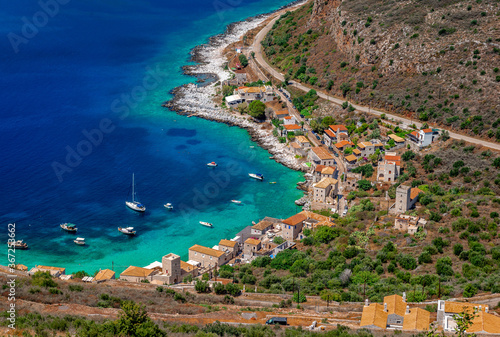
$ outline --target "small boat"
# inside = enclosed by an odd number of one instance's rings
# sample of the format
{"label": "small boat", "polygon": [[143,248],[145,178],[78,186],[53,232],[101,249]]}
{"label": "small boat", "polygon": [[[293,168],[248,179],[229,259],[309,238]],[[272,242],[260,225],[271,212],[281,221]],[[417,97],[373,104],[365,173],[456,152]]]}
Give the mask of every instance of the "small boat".
{"label": "small boat", "polygon": [[210,167],[214,167],[218,166],[218,164],[214,162],[211,162],[206,165]]}
{"label": "small boat", "polygon": [[241,204],[242,202],[238,200],[231,200],[231,202],[237,204]]}
{"label": "small boat", "polygon": [[210,223],[201,221],[199,223],[204,226],[208,227],[212,227],[214,226]]}
{"label": "small boat", "polygon": [[174,209],[173,208],[173,205],[171,203],[167,203],[163,206],[166,208],[170,210]]}
{"label": "small boat", "polygon": [[75,224],[67,223],[65,223],[60,225],[60,227],[64,230],[70,232],[76,232],[78,228],[77,228]]}
{"label": "small boat", "polygon": [[250,148],[254,148],[254,146],[249,146]]}
{"label": "small boat", "polygon": [[261,174],[248,173],[250,174],[248,175],[252,178],[262,181],[264,180],[264,176]]}
{"label": "small boat", "polygon": [[24,250],[28,249],[28,245],[21,240],[19,240],[12,242],[8,242],[7,244],[9,248]]}
{"label": "small boat", "polygon": [[276,184],[278,182],[269,182],[269,184]]}
{"label": "small boat", "polygon": [[119,231],[124,234],[132,236],[136,234],[136,230],[135,232],[134,227],[125,227],[127,228],[118,227],[118,231]]}
{"label": "small boat", "polygon": [[145,212],[146,209],[145,206],[138,201],[135,200],[135,176],[133,173],[132,186],[132,201],[127,201],[125,202],[127,206],[128,207],[133,210],[139,212]]}
{"label": "small boat", "polygon": [[75,244],[80,245],[85,245],[85,238],[81,238],[80,237],[76,238],[75,240],[73,240]]}

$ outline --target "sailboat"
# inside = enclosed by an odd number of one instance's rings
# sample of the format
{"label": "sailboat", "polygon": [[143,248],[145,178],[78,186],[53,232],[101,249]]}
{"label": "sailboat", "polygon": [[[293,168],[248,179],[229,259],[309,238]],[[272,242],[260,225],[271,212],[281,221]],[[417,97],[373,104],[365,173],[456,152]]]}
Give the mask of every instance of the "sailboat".
{"label": "sailboat", "polygon": [[146,210],[145,206],[138,201],[135,200],[135,176],[133,173],[132,182],[132,201],[127,201],[125,202],[126,206],[135,211],[139,212],[143,212]]}

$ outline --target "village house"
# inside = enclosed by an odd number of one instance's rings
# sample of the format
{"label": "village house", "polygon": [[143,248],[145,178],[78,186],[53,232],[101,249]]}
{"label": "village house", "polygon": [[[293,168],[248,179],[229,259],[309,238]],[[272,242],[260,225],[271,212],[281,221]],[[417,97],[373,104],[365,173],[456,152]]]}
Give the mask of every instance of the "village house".
{"label": "village house", "polygon": [[332,147],[335,142],[336,144],[336,137],[332,130],[328,129],[327,128],[324,132],[323,137],[324,144],[328,147]]}
{"label": "village house", "polygon": [[345,149],[350,148],[352,148],[354,145],[354,143],[350,141],[346,140],[344,140],[335,144],[336,149],[341,152],[345,151]]}
{"label": "village house", "polygon": [[193,245],[189,250],[189,260],[199,262],[201,267],[206,268],[212,268],[216,266],[220,266],[226,263],[230,260],[229,256],[224,252],[222,251],[206,247],[199,245]]}
{"label": "village house", "polygon": [[419,308],[411,308],[411,309],[407,306],[405,313],[403,325],[402,330],[405,331],[424,331],[429,330],[430,320],[430,312],[426,310]]}
{"label": "village house", "polygon": [[49,274],[53,277],[57,278],[63,275],[65,275],[65,268],[56,267],[48,266],[37,265],[37,266],[33,268],[29,271],[29,275],[32,275],[39,271],[42,272],[49,272]]}
{"label": "village house", "polygon": [[289,148],[294,155],[303,156],[304,156],[307,154],[301,147],[297,142],[290,142],[288,145]]}
{"label": "village house", "polygon": [[316,165],[333,166],[335,162],[333,155],[329,152],[329,151],[322,147],[312,147],[310,152],[309,150],[309,158],[313,163],[314,168]]}
{"label": "village house", "polygon": [[281,110],[277,111],[274,112],[275,117],[280,120],[284,120],[285,117],[289,116],[289,112],[286,108],[285,110]]}
{"label": "village house", "polygon": [[424,193],[420,189],[416,188],[412,188],[406,185],[399,185],[396,190],[396,202],[393,210],[391,207],[390,212],[403,213],[413,208],[418,200],[419,193]]}
{"label": "village house", "polygon": [[120,275],[120,280],[121,280],[138,283],[146,280],[150,282],[153,280],[153,276],[158,273],[158,271],[154,269],[150,269],[133,266],[130,266],[126,269]]}
{"label": "village house", "polygon": [[363,157],[367,158],[371,155],[375,153],[375,147],[372,143],[367,141],[368,142],[361,142],[357,144],[357,148],[360,152],[360,155]]}
{"label": "village house", "polygon": [[171,253],[162,257],[162,262],[155,262],[145,268],[148,269],[157,271],[157,273],[153,275],[151,283],[158,284],[176,284],[182,282],[185,277],[189,276],[194,277],[198,276],[198,269],[196,265],[182,261],[178,255]]}
{"label": "village house", "polygon": [[244,86],[236,89],[234,94],[239,94],[245,103],[250,103],[255,100],[259,100],[263,103],[273,101],[275,95],[272,89],[273,88],[269,86],[253,87],[248,87]]}
{"label": "village house", "polygon": [[408,140],[410,145],[419,149],[420,149],[429,145],[435,140],[439,137],[439,132],[429,128],[421,130],[411,132],[408,136]]}
{"label": "village house", "polygon": [[292,124],[288,125],[283,125],[282,136],[286,136],[289,132],[294,132],[294,133],[299,131],[303,131],[303,128],[299,125],[295,124]]}
{"label": "village house", "polygon": [[245,70],[241,69],[234,71],[235,75],[235,78],[238,85],[243,84],[247,82],[247,74]]}
{"label": "village house", "polygon": [[394,147],[391,147],[394,149],[403,148],[405,144],[405,139],[398,136],[394,134],[389,134],[386,142],[388,145],[391,140],[394,141]]}
{"label": "village house", "polygon": [[285,240],[289,240],[291,241],[295,240],[301,231],[302,230],[303,222],[308,219],[307,218],[304,214],[299,213],[297,214],[292,216],[282,221],[282,236]]}
{"label": "village house", "polygon": [[329,129],[331,132],[332,142],[340,142],[346,140],[348,140],[349,135],[348,134],[348,129],[343,125],[329,125]]}
{"label": "village house", "polygon": [[402,231],[407,231],[409,235],[410,234],[413,235],[417,232],[419,227],[424,227],[427,222],[426,220],[417,216],[412,216],[403,214],[399,214],[395,219],[394,229]]}
{"label": "village house", "polygon": [[401,156],[397,156],[394,152],[390,152],[385,155],[384,159],[378,166],[377,173],[378,181],[390,182],[394,183],[400,175]]}
{"label": "village house", "polygon": [[284,117],[283,121],[283,125],[292,125],[297,124],[297,122],[294,116],[288,116]]}
{"label": "village house", "polygon": [[102,282],[109,280],[115,279],[115,272],[109,269],[103,269],[98,272],[94,278],[94,281],[99,283]]}
{"label": "village house", "polygon": [[301,147],[302,149],[307,150],[311,148],[311,144],[308,139],[304,136],[300,135],[301,136],[297,136],[295,140]]}
{"label": "village house", "polygon": [[266,234],[266,232],[272,229],[274,225],[271,221],[266,220],[262,220],[258,222],[258,223],[251,227],[251,235],[259,236],[259,237]]}
{"label": "village house", "polygon": [[356,166],[358,161],[358,157],[356,157],[356,156],[352,154],[344,157],[344,161],[346,165],[348,168],[352,168]]}
{"label": "village house", "polygon": [[243,253],[243,255],[244,259],[251,260],[257,253],[261,248],[261,241],[257,239],[249,238],[244,242]]}
{"label": "village house", "polygon": [[298,214],[302,214],[307,217],[305,218],[307,219],[303,221],[303,229],[308,229],[312,230],[315,229],[320,226],[335,227],[336,225],[332,220],[331,218],[326,216],[322,215],[309,211],[303,211]]}
{"label": "village house", "polygon": [[235,94],[235,95],[226,96],[225,99],[226,103],[228,107],[233,108],[237,107],[238,105],[243,103],[244,101],[240,95],[239,94]]}
{"label": "village house", "polygon": [[338,182],[336,179],[324,177],[319,182],[313,185],[313,202],[327,203],[331,204],[333,202],[333,198],[338,194]]}
{"label": "village house", "polygon": [[229,259],[236,257],[239,251],[239,245],[237,241],[222,239],[220,241],[218,246],[219,250],[223,251],[228,255]]}
{"label": "village house", "polygon": [[489,305],[460,302],[451,302],[442,300],[438,300],[437,315],[437,319],[438,325],[442,326],[443,330],[446,332],[454,332],[457,325],[453,316],[464,312],[465,311],[475,315],[471,325],[466,332],[469,333],[493,333],[497,334],[500,333],[500,317],[494,315],[489,312]]}
{"label": "village house", "polygon": [[320,165],[317,165],[314,169],[312,174],[313,176],[313,183],[315,183],[319,181],[323,178],[336,178],[337,172],[337,171],[336,167]]}
{"label": "village house", "polygon": [[388,328],[397,328],[401,329],[402,328],[405,315],[405,311],[407,307],[406,300],[406,295],[404,292],[402,296],[396,295],[384,296],[384,307],[388,313],[387,320],[387,324]]}
{"label": "village house", "polygon": [[360,327],[370,329],[378,328],[382,329],[386,329],[387,325],[387,320],[388,314],[383,305],[377,303],[373,303],[369,304],[367,299],[363,308],[362,316],[361,318]]}
{"label": "village house", "polygon": [[346,191],[350,190],[354,190],[358,188],[358,181],[361,180],[362,180],[362,175],[363,174],[359,173],[348,172],[345,176],[345,189]]}
{"label": "village house", "polygon": [[354,150],[353,148],[353,155],[357,158],[359,159],[362,155],[362,153],[359,149],[355,148]]}

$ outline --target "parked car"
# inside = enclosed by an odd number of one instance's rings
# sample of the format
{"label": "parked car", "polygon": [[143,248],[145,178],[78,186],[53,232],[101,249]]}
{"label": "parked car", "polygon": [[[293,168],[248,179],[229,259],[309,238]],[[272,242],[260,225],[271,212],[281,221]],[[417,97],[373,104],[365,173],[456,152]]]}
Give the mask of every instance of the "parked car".
{"label": "parked car", "polygon": [[[302,114],[300,114],[300,117],[302,118],[306,117]],[[295,106],[294,107],[295,109]]]}
{"label": "parked car", "polygon": [[283,325],[287,325],[287,318],[285,317],[273,317],[266,321],[267,326],[272,324],[277,325],[275,324]]}

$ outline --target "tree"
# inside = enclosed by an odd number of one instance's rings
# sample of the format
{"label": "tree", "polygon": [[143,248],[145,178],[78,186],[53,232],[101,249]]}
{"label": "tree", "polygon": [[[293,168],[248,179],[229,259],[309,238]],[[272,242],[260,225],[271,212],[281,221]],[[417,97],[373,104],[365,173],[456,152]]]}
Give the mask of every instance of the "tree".
{"label": "tree", "polygon": [[500,169],[500,157],[499,157],[495,159],[492,164],[494,167]]}
{"label": "tree", "polygon": [[[472,324],[474,319],[477,315],[476,312],[464,307],[464,311],[459,314],[453,315],[453,319],[455,320],[456,324],[455,330],[458,337],[463,337],[468,336],[466,332]],[[475,336],[475,334],[471,334],[471,336]]]}
{"label": "tree", "polygon": [[327,309],[328,307],[330,302],[333,301],[341,301],[341,295],[328,289],[326,289],[322,291],[321,290],[320,297],[322,300],[327,302]]}
{"label": "tree", "polygon": [[347,93],[351,90],[350,85],[347,83],[342,83],[342,85],[340,87],[341,91],[342,89],[343,97],[346,97]]}
{"label": "tree", "polygon": [[248,108],[249,110],[249,114],[253,117],[261,120],[265,118],[265,111],[266,107],[265,104],[258,100],[255,100],[250,103]]}
{"label": "tree", "polygon": [[437,260],[436,267],[436,271],[438,275],[445,276],[451,276],[453,275],[452,264],[451,258],[447,256],[447,257],[440,258]]}
{"label": "tree", "polygon": [[413,151],[409,150],[404,153],[403,154],[401,157],[403,160],[404,161],[409,161],[416,157],[416,155]]}
{"label": "tree", "polygon": [[363,179],[361,180],[359,180],[358,183],[359,188],[365,191],[367,191],[372,188],[370,181]]}
{"label": "tree", "polygon": [[195,290],[199,293],[205,293],[210,292],[210,286],[207,281],[199,280],[197,280],[195,284]]}
{"label": "tree", "polygon": [[240,54],[239,56],[239,60],[240,62],[242,67],[246,67],[248,65],[248,61],[247,57],[243,54]]}
{"label": "tree", "polygon": [[366,284],[371,285],[375,283],[379,280],[379,276],[378,275],[368,271],[361,271],[355,274],[354,274],[352,278],[352,282],[355,284],[363,284],[363,298],[365,298],[366,292]]}
{"label": "tree", "polygon": [[119,318],[116,322],[119,331],[118,335],[125,336],[135,336],[139,337],[154,336],[152,337],[166,336],[166,333],[164,332],[150,319],[144,306],[131,301],[123,301],[121,308],[122,311],[119,314]]}

